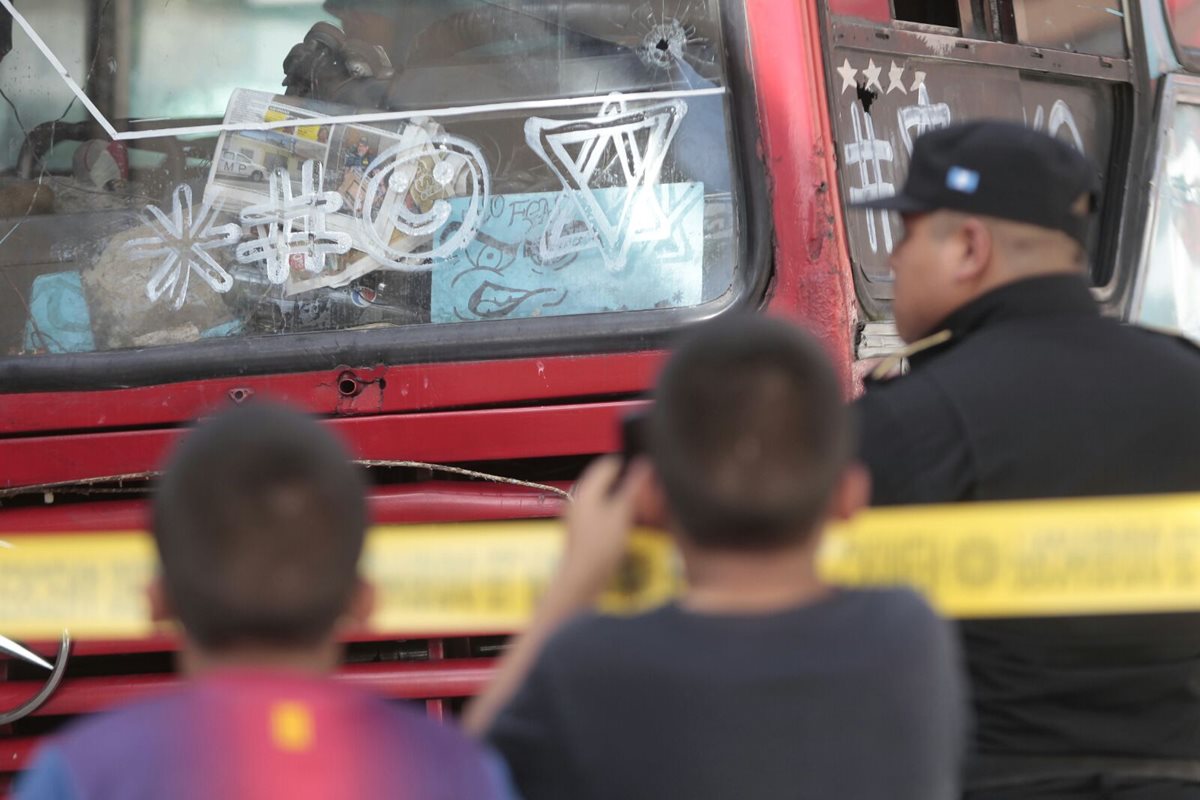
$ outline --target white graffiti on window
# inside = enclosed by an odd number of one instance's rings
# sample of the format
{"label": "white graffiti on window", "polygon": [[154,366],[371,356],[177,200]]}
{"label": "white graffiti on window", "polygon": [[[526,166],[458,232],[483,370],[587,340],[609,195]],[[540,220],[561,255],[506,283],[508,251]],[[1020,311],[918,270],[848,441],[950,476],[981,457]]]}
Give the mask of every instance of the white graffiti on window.
{"label": "white graffiti on window", "polygon": [[[611,271],[624,268],[632,242],[642,236],[661,239],[669,236],[667,215],[660,209],[655,189],[666,154],[688,109],[684,100],[674,100],[631,111],[622,100],[606,103],[595,118],[580,120],[559,120],[531,117],[525,123],[526,143],[548,164],[563,185],[563,193],[541,245],[544,260],[596,246]],[[611,186],[613,181],[623,182],[626,191],[613,217],[595,194],[600,179]],[[583,221],[582,231],[569,233],[575,221]],[[573,219],[572,207],[582,219]]]}
{"label": "white graffiti on window", "polygon": [[311,273],[324,272],[327,256],[347,253],[352,245],[350,234],[327,230],[327,216],[341,208],[342,198],[336,191],[322,191],[324,166],[317,160],[308,160],[303,163],[299,194],[294,194],[290,175],[286,169],[277,169],[270,176],[268,201],[242,210],[241,217],[242,226],[257,230],[258,237],[238,245],[236,252],[237,261],[244,264],[263,263],[268,281],[277,284],[284,283],[291,269],[295,268]]}
{"label": "white graffiti on window", "polygon": [[156,235],[129,240],[124,246],[132,260],[160,260],[147,283],[146,294],[151,302],[156,302],[165,294],[171,298],[173,309],[179,310],[186,301],[191,274],[195,273],[216,292],[228,292],[233,284],[233,277],[208,252],[235,244],[240,237],[240,229],[236,224],[213,225],[221,207],[214,207],[215,195],[210,195],[197,212],[194,207],[191,186],[181,185],[173,191],[171,212],[169,216],[156,206],[146,206],[146,221]]}
{"label": "white graffiti on window", "polygon": [[[440,133],[427,143],[403,141],[381,153],[366,170],[371,175],[359,215],[360,228],[367,251],[384,265],[400,270],[427,269],[432,262],[448,258],[467,246],[475,237],[490,199],[490,174],[482,153],[476,145],[464,138]],[[466,207],[461,224],[455,233],[428,250],[413,249],[421,240],[430,237],[445,226],[452,213],[450,203],[442,199],[435,200],[427,212],[414,211],[404,202],[415,182],[420,180],[431,159],[435,161],[429,176],[437,187],[449,193],[460,176],[465,176],[469,184]]]}

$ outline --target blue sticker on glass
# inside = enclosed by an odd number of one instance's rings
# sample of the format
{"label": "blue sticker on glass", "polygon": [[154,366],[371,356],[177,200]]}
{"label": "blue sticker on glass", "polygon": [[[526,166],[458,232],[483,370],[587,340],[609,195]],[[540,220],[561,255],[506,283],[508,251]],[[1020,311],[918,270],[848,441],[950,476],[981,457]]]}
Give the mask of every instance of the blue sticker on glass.
{"label": "blue sticker on glass", "polygon": [[[608,230],[602,235],[568,191],[495,195],[473,239],[457,256],[432,268],[431,321],[437,323],[696,306],[702,301],[704,234],[704,188],[702,183],[676,183],[649,187],[591,189],[591,208],[601,210],[605,222],[621,228],[621,237],[629,243],[614,255]],[[439,235],[449,237],[459,229],[469,199],[451,199],[452,214]]]}
{"label": "blue sticker on glass", "polygon": [[33,281],[30,294],[29,312],[24,335],[24,347],[27,352],[64,353],[73,352],[87,352],[95,350],[95,345],[88,306],[83,290],[80,273],[73,270],[39,275]]}
{"label": "blue sticker on glass", "polygon": [[976,171],[967,169],[962,167],[954,166],[949,169],[946,179],[946,184],[948,188],[962,193],[971,194],[975,193],[979,185],[980,179],[980,174]]}

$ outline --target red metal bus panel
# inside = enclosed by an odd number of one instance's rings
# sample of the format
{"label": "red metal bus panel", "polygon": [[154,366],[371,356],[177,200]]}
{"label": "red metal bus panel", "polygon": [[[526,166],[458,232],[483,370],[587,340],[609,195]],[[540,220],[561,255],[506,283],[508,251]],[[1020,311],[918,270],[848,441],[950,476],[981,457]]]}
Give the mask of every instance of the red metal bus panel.
{"label": "red metal bus panel", "polygon": [[[641,405],[637,400],[554,406],[467,411],[330,420],[330,426],[342,434],[355,457],[364,460],[408,460],[443,463],[531,458],[591,454],[619,449],[618,423],[622,415]],[[169,449],[181,433],[179,429],[129,431],[63,436],[39,436],[0,440],[0,464],[6,465],[0,487],[7,488],[151,472],[160,468]]]}
{"label": "red metal bus panel", "polygon": [[[641,391],[651,383],[663,356],[659,351],[609,355],[556,357],[356,369],[342,368],[321,372],[203,380],[107,391],[0,394],[0,434],[174,424],[212,413],[240,398],[270,397],[321,415],[350,416],[517,403],[556,398],[626,394]],[[347,371],[359,379],[359,394],[346,397],[339,388],[340,380]]]}
{"label": "red metal bus panel", "polygon": [[[558,496],[532,488],[512,485],[487,483],[481,480],[472,482],[433,481],[373,488],[369,500],[372,522],[376,524],[402,524],[540,518],[556,516],[561,510],[562,500]],[[149,525],[149,504],[142,500],[112,500],[76,504],[0,509],[0,534],[146,530]],[[554,482],[547,484],[565,490],[570,487],[569,482]]]}
{"label": "red metal bus panel", "polygon": [[4,793],[8,788],[5,783],[6,773],[11,773],[23,769],[30,759],[40,740],[36,738],[22,737],[20,738],[0,738],[0,797],[6,797]]}
{"label": "red metal bus panel", "polygon": [[826,93],[819,22],[816,2],[779,2],[775,0],[748,0],[746,6],[752,53],[764,55],[756,61],[755,77],[759,102],[762,143],[771,185],[776,244],[775,282],[768,309],[799,320],[822,339],[841,376],[847,395],[852,394],[853,337],[857,308],[836,180],[834,143]]}

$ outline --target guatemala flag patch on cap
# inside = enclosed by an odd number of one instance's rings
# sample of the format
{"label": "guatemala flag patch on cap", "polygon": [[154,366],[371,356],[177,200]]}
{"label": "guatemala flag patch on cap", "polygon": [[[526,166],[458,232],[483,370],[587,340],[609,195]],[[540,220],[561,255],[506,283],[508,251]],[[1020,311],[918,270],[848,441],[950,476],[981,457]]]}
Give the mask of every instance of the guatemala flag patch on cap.
{"label": "guatemala flag patch on cap", "polygon": [[980,174],[976,171],[957,166],[953,166],[947,171],[946,183],[947,187],[956,191],[968,194],[974,194],[979,185]]}

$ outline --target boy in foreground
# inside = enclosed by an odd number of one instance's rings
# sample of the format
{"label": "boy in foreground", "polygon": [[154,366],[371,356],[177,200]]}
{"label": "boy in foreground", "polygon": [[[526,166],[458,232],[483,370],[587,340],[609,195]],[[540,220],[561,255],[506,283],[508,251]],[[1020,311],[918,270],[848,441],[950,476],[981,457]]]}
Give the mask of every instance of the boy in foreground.
{"label": "boy in foreground", "polygon": [[17,800],[382,797],[487,800],[511,797],[501,765],[455,731],[330,678],[340,659],[339,633],[365,624],[372,608],[373,594],[357,573],[368,518],[360,476],[331,434],[298,413],[260,404],[236,409],[198,426],[184,441],[168,467],[154,501],[153,526],[161,570],[149,593],[152,611],[157,619],[176,618],[182,624],[180,664],[186,683],[160,697],[82,722],[47,744],[17,787]]}
{"label": "boy in foreground", "polygon": [[[649,459],[636,461],[619,481],[619,459],[603,458],[584,474],[567,517],[568,548],[532,625],[504,658],[494,683],[469,707],[465,723],[501,750],[525,799],[631,800],[761,798],[948,800],[957,796],[965,729],[963,683],[952,636],[926,604],[909,590],[847,590],[823,584],[814,561],[827,522],[852,517],[870,494],[865,472],[851,461],[854,439],[834,372],[815,341],[782,322],[748,314],[704,325],[672,356],[660,379],[648,423]],[[688,587],[679,601],[637,617],[613,618],[586,612],[616,570],[635,517],[664,521],[683,555]]]}

